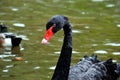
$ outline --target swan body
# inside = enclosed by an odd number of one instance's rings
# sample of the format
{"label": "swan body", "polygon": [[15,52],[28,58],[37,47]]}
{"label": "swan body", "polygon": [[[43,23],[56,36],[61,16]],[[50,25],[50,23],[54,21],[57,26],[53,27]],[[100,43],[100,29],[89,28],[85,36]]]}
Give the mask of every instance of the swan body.
{"label": "swan body", "polygon": [[[109,59],[104,61],[99,61],[95,63],[91,63],[93,64],[88,67],[90,68],[87,68],[84,70],[84,68],[79,67],[80,70],[82,69],[83,70],[85,71],[81,71],[83,72],[79,71],[72,70],[71,74],[72,73],[71,75],[69,72],[69,76],[68,80],[118,80],[120,74],[118,69],[120,69],[120,64],[113,63],[112,60],[113,59]],[[86,67],[86,66],[82,64],[83,65],[79,64],[79,66]],[[84,64],[90,65],[89,64],[85,62]],[[79,63],[83,62],[81,61],[79,62],[78,63]],[[77,67],[74,67],[75,70]],[[76,75],[75,72],[78,72]],[[78,65],[77,63],[76,65],[74,66]],[[119,73],[116,72],[117,70],[118,72]]]}
{"label": "swan body", "polygon": [[95,55],[91,55],[90,57],[86,56],[85,55],[83,59],[82,59],[76,64],[72,66],[71,67],[69,73],[69,80],[77,80],[75,79],[79,77],[79,75],[86,73],[84,72],[88,72],[87,71],[91,66],[92,65],[95,63],[99,62],[99,60],[97,60],[97,56]]}
{"label": "swan body", "polygon": [[72,28],[67,17],[59,15],[54,15],[56,16],[51,17],[48,21],[46,25],[46,32],[44,36],[44,38],[43,38],[41,43],[44,44],[45,44],[50,40],[51,36],[61,29],[63,28],[64,34],[64,38],[63,45],[61,51],[60,56],[59,58],[55,69],[51,80],[117,80],[120,74],[120,67],[117,65],[113,63],[111,59],[110,60],[102,61],[97,60],[97,57],[96,56],[86,57],[80,61],[75,65],[71,67],[70,67],[72,52]]}

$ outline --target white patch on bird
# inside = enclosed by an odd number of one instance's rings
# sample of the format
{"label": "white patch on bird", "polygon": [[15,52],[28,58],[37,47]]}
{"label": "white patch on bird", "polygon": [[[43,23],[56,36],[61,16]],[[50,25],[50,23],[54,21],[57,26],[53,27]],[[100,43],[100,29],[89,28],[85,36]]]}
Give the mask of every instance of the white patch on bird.
{"label": "white patch on bird", "polygon": [[11,42],[11,38],[5,38],[4,41],[3,46],[12,46]]}
{"label": "white patch on bird", "polygon": [[4,43],[2,44],[5,50],[11,50],[12,45],[11,40],[11,38],[5,38],[4,41]]}

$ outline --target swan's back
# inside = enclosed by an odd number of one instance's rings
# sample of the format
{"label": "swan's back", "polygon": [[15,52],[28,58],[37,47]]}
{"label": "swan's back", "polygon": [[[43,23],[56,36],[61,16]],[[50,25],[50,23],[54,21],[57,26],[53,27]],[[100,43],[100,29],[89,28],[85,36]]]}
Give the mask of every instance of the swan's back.
{"label": "swan's back", "polygon": [[68,80],[118,80],[120,73],[120,64],[118,63],[114,63],[113,64],[112,59],[109,59],[105,61],[101,61],[97,60],[97,56],[93,55],[90,57],[88,57],[86,56],[75,65],[70,68],[69,76]]}
{"label": "swan's back", "polygon": [[71,67],[69,73],[69,80],[77,80],[78,77],[85,72],[91,67],[91,65],[97,62],[100,62],[97,60],[97,56],[95,55],[90,56],[92,57],[84,56],[84,58],[80,60],[77,64]]}
{"label": "swan's back", "polygon": [[96,63],[91,66],[88,70],[89,71],[84,72],[86,73],[80,74],[79,75],[78,80],[107,80],[104,78],[108,75],[106,74],[107,70],[105,66],[101,61],[100,63]]}

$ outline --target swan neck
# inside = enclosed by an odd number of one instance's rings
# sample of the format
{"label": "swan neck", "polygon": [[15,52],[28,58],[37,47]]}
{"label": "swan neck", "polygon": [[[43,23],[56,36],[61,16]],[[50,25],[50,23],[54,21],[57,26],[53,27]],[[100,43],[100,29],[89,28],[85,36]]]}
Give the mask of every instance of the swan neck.
{"label": "swan neck", "polygon": [[71,26],[65,26],[68,28],[64,29],[64,34],[65,34],[64,36],[64,40],[62,48],[61,53],[56,66],[52,79],[53,80],[68,80],[69,71],[70,67],[71,60],[72,50],[72,35]]}

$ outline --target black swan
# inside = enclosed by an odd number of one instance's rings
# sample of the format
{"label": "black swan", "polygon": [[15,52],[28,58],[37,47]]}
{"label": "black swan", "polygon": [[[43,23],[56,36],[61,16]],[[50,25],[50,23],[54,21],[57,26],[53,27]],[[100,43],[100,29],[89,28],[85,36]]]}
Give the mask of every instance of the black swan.
{"label": "black swan", "polygon": [[46,32],[43,39],[42,40],[41,44],[46,44],[49,40],[53,34],[54,34],[62,28],[63,28],[64,32],[64,40],[62,48],[59,59],[58,60],[54,73],[51,80],[117,80],[117,79],[119,76],[120,71],[117,70],[120,70],[120,66],[119,68],[118,65],[114,64],[111,59],[109,59],[105,61],[101,61],[97,60],[97,57],[96,56],[92,56],[88,58],[89,57],[83,57],[86,59],[81,60],[75,65],[71,67],[70,67],[72,52],[72,31],[71,26],[67,17],[59,15],[58,15],[51,17],[49,21],[47,22],[46,27]]}
{"label": "black swan", "polygon": [[1,24],[0,27],[0,45],[3,46],[11,46],[12,47],[19,46],[22,40],[23,39],[19,37],[12,33],[8,32],[8,30],[5,24]]}

